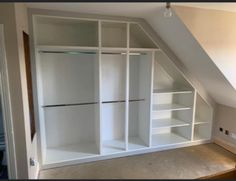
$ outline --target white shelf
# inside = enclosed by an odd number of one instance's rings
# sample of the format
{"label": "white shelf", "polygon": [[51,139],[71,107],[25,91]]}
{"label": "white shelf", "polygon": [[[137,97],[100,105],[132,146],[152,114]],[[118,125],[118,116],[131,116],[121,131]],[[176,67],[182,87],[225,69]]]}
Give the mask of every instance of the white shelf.
{"label": "white shelf", "polygon": [[172,118],[170,119],[154,119],[152,122],[152,129],[156,129],[170,127],[175,127],[186,126],[190,125],[190,124],[181,120],[176,119]]}
{"label": "white shelf", "polygon": [[192,93],[192,91],[190,90],[185,90],[171,89],[154,89],[153,92],[155,94],[183,94]]}
{"label": "white shelf", "polygon": [[73,145],[68,145],[52,148],[47,148],[46,153],[45,163],[43,164],[49,164],[67,161],[73,160],[86,158],[91,157],[98,155],[97,149],[95,143],[83,143],[79,144]]}
{"label": "white shelf", "polygon": [[195,119],[195,124],[194,122],[195,125],[204,124],[209,124],[209,122],[200,120],[201,119]]}
{"label": "white shelf", "polygon": [[186,110],[191,109],[191,107],[183,106],[185,105],[175,104],[155,104],[157,105],[153,105],[153,111],[167,111],[182,110]]}
{"label": "white shelf", "polygon": [[147,147],[146,145],[145,147],[145,144],[143,140],[140,139],[142,138],[136,137],[129,137],[128,149],[130,150],[134,150],[141,149]]}
{"label": "white shelf", "polygon": [[125,151],[125,142],[124,140],[116,139],[117,140],[112,140],[104,141],[102,145],[102,154],[107,155],[105,154],[110,154],[114,153],[121,152]]}
{"label": "white shelf", "polygon": [[136,51],[140,52],[153,51],[160,51],[160,49],[158,48],[129,48],[130,51]]}
{"label": "white shelf", "polygon": [[180,143],[187,142],[191,141],[174,133],[163,133],[161,134],[156,134],[152,135],[152,146],[162,146]]}

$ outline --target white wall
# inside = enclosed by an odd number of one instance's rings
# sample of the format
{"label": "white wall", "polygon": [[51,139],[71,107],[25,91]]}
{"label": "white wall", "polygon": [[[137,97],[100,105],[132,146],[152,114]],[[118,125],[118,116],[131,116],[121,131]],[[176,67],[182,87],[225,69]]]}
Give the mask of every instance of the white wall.
{"label": "white wall", "polygon": [[12,3],[0,3],[0,24],[4,24],[4,29],[6,52],[7,64],[8,68],[9,80],[10,91],[12,110],[13,124],[16,154],[17,170],[17,178],[29,178],[34,176],[33,169],[30,168],[28,159],[36,145],[34,140],[32,145],[30,139],[28,104],[25,69],[24,60],[22,29],[28,31],[27,24],[26,9],[24,5],[19,3],[16,4]]}
{"label": "white wall", "polygon": [[211,10],[196,8],[192,8],[178,7],[175,8],[177,13],[199,42],[226,77],[231,83],[236,90],[236,73],[235,68],[236,64],[235,60],[236,58],[236,54],[235,50],[236,46],[236,13],[216,10]]}
{"label": "white wall", "polygon": [[235,58],[236,60],[236,13],[223,11],[196,8],[176,6],[175,5],[174,9],[176,13],[181,20],[211,59],[224,76],[227,81],[231,87],[228,88],[219,84],[218,86],[217,92],[223,92],[224,94],[217,93],[220,98],[216,99],[216,102],[226,105],[236,107],[236,70],[235,72],[236,63]]}
{"label": "white wall", "polygon": [[[236,136],[236,119],[235,121],[236,115],[236,108],[234,108],[218,104],[217,107],[216,120],[216,124],[214,132],[216,142],[222,145],[223,146],[236,154],[236,139],[231,138],[233,137],[228,136],[224,133],[226,131],[227,129],[230,133],[234,133]],[[223,132],[220,132],[219,129],[221,126],[225,131]]]}

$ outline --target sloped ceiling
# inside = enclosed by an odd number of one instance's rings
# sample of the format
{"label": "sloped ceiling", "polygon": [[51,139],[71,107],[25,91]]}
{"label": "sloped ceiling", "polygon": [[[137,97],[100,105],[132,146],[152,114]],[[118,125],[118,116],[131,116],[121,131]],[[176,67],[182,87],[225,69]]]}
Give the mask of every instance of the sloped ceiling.
{"label": "sloped ceiling", "polygon": [[[86,13],[119,16],[136,17],[145,19],[182,62],[186,67],[198,80],[217,103],[226,105],[236,107],[236,92],[229,82],[224,76],[197,41],[180,19],[174,12],[171,18],[163,18],[163,12],[165,8],[165,3],[55,3],[27,3],[26,5],[31,8],[37,8],[57,10]],[[194,6],[189,3],[188,2],[187,6]],[[228,6],[225,2],[225,7]]]}

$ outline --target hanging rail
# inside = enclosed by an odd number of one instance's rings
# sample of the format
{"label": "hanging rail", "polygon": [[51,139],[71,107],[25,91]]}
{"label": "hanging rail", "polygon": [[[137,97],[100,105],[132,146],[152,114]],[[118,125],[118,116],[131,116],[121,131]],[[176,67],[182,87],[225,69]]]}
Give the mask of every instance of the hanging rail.
{"label": "hanging rail", "polygon": [[98,102],[90,102],[86,103],[80,103],[66,104],[62,104],[50,105],[46,105],[42,106],[43,108],[52,107],[56,107],[69,106],[85,105],[98,104]]}
{"label": "hanging rail", "polygon": [[[84,105],[99,104],[97,103],[99,102],[90,102],[86,103],[80,103],[66,104],[62,104],[50,105],[46,105],[42,106],[43,108],[56,107],[72,106],[83,105]],[[118,103],[125,102],[125,100],[119,100],[117,101],[102,101],[103,104],[110,103]],[[144,101],[146,100],[144,99],[131,99],[133,100],[129,100],[129,102]]]}
{"label": "hanging rail", "polygon": [[[88,55],[94,54],[98,54],[97,52],[93,51],[51,51],[41,50],[37,52],[42,53],[50,53],[65,54],[69,54],[73,55],[74,53],[74,55],[79,54],[90,54]],[[115,55],[126,55],[126,52],[102,52],[102,54]],[[146,53],[129,53],[129,55],[146,55]]]}

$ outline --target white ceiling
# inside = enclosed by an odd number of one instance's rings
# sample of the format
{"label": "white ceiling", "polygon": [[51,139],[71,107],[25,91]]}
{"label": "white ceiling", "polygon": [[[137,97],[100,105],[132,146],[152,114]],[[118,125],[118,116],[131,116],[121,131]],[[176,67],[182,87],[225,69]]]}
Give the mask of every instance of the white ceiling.
{"label": "white ceiling", "polygon": [[[47,9],[64,11],[77,12],[84,13],[101,14],[116,15],[121,16],[140,17],[144,17],[148,15],[150,13],[152,13],[156,11],[161,8],[165,7],[165,3],[158,3],[160,2],[153,3],[142,3],[144,2],[138,3],[103,3],[99,2],[101,3],[24,3],[28,6],[26,7],[32,8]],[[236,3],[170,3],[173,5],[177,5],[193,7],[209,9],[221,10],[228,11],[236,12]]]}

